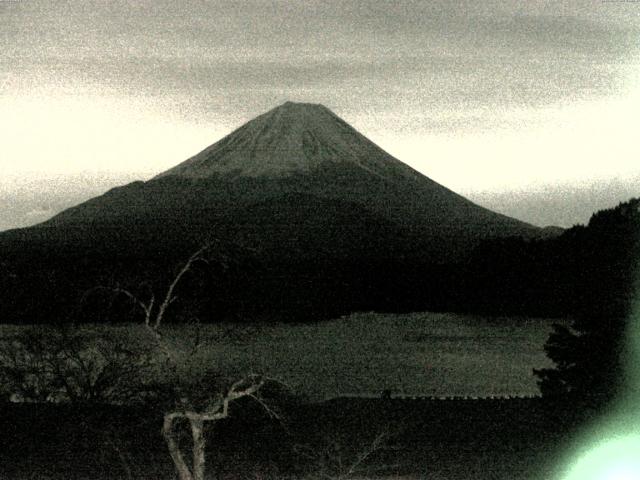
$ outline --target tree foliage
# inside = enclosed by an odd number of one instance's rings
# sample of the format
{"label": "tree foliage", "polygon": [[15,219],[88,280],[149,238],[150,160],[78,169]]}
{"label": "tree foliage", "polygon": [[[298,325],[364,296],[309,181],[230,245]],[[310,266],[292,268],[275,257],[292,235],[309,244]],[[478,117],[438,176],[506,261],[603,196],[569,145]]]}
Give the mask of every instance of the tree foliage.
{"label": "tree foliage", "polygon": [[613,399],[624,387],[627,338],[634,319],[632,312],[634,298],[638,293],[638,280],[640,261],[640,199],[633,199],[614,208],[594,213],[587,227],[568,232],[571,247],[566,253],[573,256],[572,262],[580,266],[575,272],[573,294],[577,302],[571,327],[556,325],[545,346],[546,353],[555,364],[555,368],[536,370],[541,390],[544,395],[570,394],[604,404]]}

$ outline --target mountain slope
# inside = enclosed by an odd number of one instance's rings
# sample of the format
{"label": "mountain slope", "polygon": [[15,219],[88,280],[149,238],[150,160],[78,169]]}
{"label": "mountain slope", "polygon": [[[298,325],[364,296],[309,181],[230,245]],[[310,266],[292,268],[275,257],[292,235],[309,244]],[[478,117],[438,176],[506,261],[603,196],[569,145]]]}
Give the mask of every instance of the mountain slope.
{"label": "mountain slope", "polygon": [[284,202],[288,196],[303,193],[345,204],[344,208],[356,205],[401,227],[418,243],[411,247],[423,249],[425,254],[460,252],[484,238],[506,236],[539,236],[542,230],[528,224],[484,209],[417,172],[379,148],[323,106],[288,102],[252,120],[200,153],[146,183],[136,182],[61,213],[41,226],[62,228],[66,225],[90,224],[125,225],[131,221],[146,224],[160,218],[165,229],[187,223],[200,237],[213,221],[232,225],[236,223],[231,212],[248,207],[256,202],[275,201]]}

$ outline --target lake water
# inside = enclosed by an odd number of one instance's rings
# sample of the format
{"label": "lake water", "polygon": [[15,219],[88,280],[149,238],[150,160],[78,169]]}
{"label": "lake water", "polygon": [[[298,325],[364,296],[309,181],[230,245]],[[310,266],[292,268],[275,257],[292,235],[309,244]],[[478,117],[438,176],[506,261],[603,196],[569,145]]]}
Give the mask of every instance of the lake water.
{"label": "lake water", "polygon": [[357,314],[328,322],[295,326],[285,325],[269,326],[243,348],[247,360],[282,377],[295,389],[316,397],[329,397],[342,394],[361,395],[380,395],[384,389],[397,395],[438,396],[476,396],[535,395],[539,393],[532,369],[552,366],[542,348],[550,332],[553,321],[545,319],[505,318],[485,318],[465,315],[426,313],[398,315]]}
{"label": "lake water", "polygon": [[[539,394],[533,369],[552,365],[542,349],[554,323],[547,319],[507,318],[486,318],[468,315],[432,313],[425,312],[402,315],[388,314],[360,313],[329,321],[310,324],[270,324],[256,326],[238,335],[220,335],[221,331],[244,329],[235,325],[207,325],[200,327],[201,345],[196,354],[191,356],[195,335],[192,327],[181,325],[164,327],[163,337],[177,353],[191,363],[187,370],[194,377],[212,368],[231,378],[238,378],[249,373],[262,373],[282,381],[295,393],[319,400],[345,395],[376,396],[387,390],[397,396],[526,396]],[[128,343],[134,351],[141,342],[149,341],[149,334],[142,325],[88,326],[79,327],[89,331],[107,331]],[[47,328],[2,326],[5,335],[24,328]]]}

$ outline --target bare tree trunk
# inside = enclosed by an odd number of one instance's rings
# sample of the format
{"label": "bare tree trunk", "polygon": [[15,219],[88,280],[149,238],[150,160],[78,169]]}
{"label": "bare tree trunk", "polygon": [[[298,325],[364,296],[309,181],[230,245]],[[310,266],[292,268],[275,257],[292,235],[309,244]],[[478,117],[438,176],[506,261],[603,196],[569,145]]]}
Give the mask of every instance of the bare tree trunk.
{"label": "bare tree trunk", "polygon": [[[249,375],[232,384],[224,396],[217,401],[215,405],[202,412],[185,411],[177,411],[165,413],[162,432],[178,475],[178,480],[205,480],[205,451],[206,441],[204,435],[204,421],[215,422],[229,416],[229,404],[240,398],[251,397],[262,405],[270,416],[278,417],[265,403],[256,396],[256,392],[264,385],[265,380],[257,375]],[[153,336],[161,350],[166,356],[167,361],[175,368],[178,361],[172,353],[171,349],[164,340],[160,332],[166,311],[176,299],[175,290],[182,278],[188,273],[195,263],[199,261],[207,263],[204,252],[212,246],[210,242],[192,255],[176,275],[170,284],[163,300],[154,315],[155,296],[152,291],[151,298],[146,303],[127,290],[118,288],[112,290],[125,295],[134,302],[145,312],[145,327]],[[186,463],[177,441],[174,429],[175,421],[179,418],[186,418],[190,423],[193,441],[192,450],[192,469]]]}
{"label": "bare tree trunk", "polygon": [[170,414],[164,416],[163,428],[162,432],[168,447],[169,452],[177,471],[179,480],[196,480],[185,462],[174,435],[173,427],[176,417]]}
{"label": "bare tree trunk", "polygon": [[203,431],[204,421],[199,418],[190,418],[193,441],[193,480],[204,480],[205,464],[205,442],[206,442]]}

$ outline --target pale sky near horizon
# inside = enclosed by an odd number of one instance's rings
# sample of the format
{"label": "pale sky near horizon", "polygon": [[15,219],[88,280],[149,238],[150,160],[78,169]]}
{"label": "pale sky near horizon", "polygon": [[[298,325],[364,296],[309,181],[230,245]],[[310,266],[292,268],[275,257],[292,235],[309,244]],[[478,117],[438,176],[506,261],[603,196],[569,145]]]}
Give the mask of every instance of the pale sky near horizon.
{"label": "pale sky near horizon", "polygon": [[[585,220],[585,213],[640,194],[640,121],[640,2],[630,1],[374,1],[248,1],[242,2],[145,0],[135,1],[97,0],[0,0],[0,142],[0,202],[10,197],[12,185],[20,184],[25,197],[43,192],[42,179],[98,175],[104,178],[148,177],[184,160],[251,118],[287,100],[322,103],[396,157],[440,183],[483,204],[537,224],[557,223],[566,226]],[[24,219],[0,219],[0,226],[24,224]]]}

